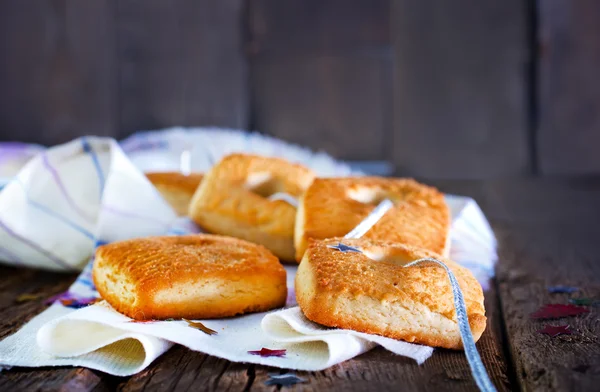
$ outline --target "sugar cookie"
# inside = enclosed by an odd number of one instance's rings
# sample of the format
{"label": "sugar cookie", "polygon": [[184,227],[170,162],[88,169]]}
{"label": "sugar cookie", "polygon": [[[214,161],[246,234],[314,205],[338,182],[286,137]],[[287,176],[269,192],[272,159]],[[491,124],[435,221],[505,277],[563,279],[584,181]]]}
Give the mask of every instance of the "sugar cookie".
{"label": "sugar cookie", "polygon": [[285,270],[274,255],[262,246],[234,238],[204,234],[197,235],[153,237],[135,239],[108,244],[98,248],[93,268],[93,278],[99,294],[118,311],[137,320],[176,318],[201,319],[226,317],[251,312],[264,311],[285,305],[287,295]]}
{"label": "sugar cookie", "polygon": [[[428,251],[405,245],[366,239],[337,239],[312,241],[298,268],[295,287],[297,302],[308,319],[327,326],[354,330],[443,348],[462,349],[462,343],[457,322],[451,287],[445,269],[434,263],[426,263],[417,266],[403,267],[407,263],[425,257],[434,257],[444,262],[456,276],[464,296],[470,325],[473,336],[476,342],[485,329],[486,321],[482,288],[469,270],[447,259]],[[340,243],[360,250],[360,252],[343,252],[329,247]]]}

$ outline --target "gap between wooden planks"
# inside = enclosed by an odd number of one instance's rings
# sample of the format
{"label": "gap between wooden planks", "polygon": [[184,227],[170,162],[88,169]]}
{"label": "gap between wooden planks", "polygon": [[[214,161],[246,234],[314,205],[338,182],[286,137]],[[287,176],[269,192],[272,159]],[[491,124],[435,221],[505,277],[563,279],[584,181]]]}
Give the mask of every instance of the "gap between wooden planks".
{"label": "gap between wooden planks", "polygon": [[[449,182],[438,184],[444,190],[475,197],[493,223],[500,245],[500,262],[498,270],[499,306],[494,287],[486,296],[489,326],[478,346],[493,381],[500,390],[520,388],[527,390],[543,390],[590,389],[598,382],[599,354],[597,311],[593,309],[589,316],[566,320],[579,335],[551,338],[534,332],[545,323],[529,320],[529,313],[546,302],[566,302],[565,294],[551,295],[547,293],[547,285],[566,284],[582,287],[585,296],[600,295],[597,275],[600,268],[596,224],[599,220],[600,179],[578,180],[505,180],[486,182]],[[208,390],[220,389],[263,390],[278,389],[264,385],[269,373],[283,371],[259,366],[233,363],[176,346],[143,372],[130,378],[117,378],[83,368],[31,369],[19,368],[0,373],[0,388],[13,390],[77,388],[84,390],[137,390],[185,388]],[[310,382],[291,388],[306,390],[414,390],[475,390],[463,353],[437,349],[433,357],[420,367],[408,359],[395,356],[382,349],[376,349],[362,356],[321,372],[296,372]],[[42,299],[14,305],[15,298],[24,293],[37,292],[51,295],[66,289],[74,277],[0,266],[3,278],[0,284],[0,306],[4,314],[0,324],[0,336],[7,336],[44,308]],[[511,363],[515,364],[517,384],[511,384]],[[508,363],[504,354],[504,346],[510,349]],[[503,341],[503,326],[506,326],[507,341]]]}

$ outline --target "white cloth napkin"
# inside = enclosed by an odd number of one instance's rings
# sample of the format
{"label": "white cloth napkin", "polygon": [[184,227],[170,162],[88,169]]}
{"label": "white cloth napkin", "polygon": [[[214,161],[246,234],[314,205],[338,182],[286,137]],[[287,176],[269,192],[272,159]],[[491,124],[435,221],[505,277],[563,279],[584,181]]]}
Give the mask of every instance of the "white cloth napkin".
{"label": "white cloth napkin", "polygon": [[[351,331],[324,328],[307,320],[296,305],[293,287],[294,267],[286,267],[288,274],[288,309],[226,319],[201,321],[219,334],[211,336],[191,327],[184,321],[137,323],[115,311],[104,301],[75,311],[56,302],[16,333],[0,342],[0,365],[25,366],[83,366],[122,376],[134,374],[142,370],[175,343],[236,362],[248,362],[298,370],[321,370],[351,358],[379,345],[397,354],[413,358],[420,364],[432,354],[433,348]],[[188,220],[178,218],[114,140],[89,137],[50,149],[28,163],[0,194],[0,258],[13,263],[52,269],[81,269],[93,251],[94,245],[138,236],[172,233],[180,234],[198,230]],[[483,284],[492,275],[495,258],[495,238],[480,209],[472,199],[448,195],[453,217],[451,254],[456,261],[472,269]],[[90,278],[91,267],[89,263],[68,292],[72,297],[85,298],[97,296]],[[128,152],[153,150],[157,161],[165,160],[165,153],[173,154],[172,139],[161,145],[160,134],[152,134],[152,143],[142,143]],[[284,357],[262,357],[248,353],[263,348],[287,350]],[[321,154],[314,159],[327,163],[327,174],[337,171],[342,175],[348,174],[346,166],[333,164]],[[295,154],[319,171],[309,152],[303,150]],[[260,150],[252,136],[245,136],[254,151]],[[285,155],[285,144],[278,142],[277,155]],[[211,152],[218,158],[222,153]]]}

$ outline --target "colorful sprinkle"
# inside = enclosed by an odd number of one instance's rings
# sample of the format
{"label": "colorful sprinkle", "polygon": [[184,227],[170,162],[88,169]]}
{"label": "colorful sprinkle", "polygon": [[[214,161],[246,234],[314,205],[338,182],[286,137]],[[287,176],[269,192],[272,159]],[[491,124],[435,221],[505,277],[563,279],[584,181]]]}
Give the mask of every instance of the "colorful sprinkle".
{"label": "colorful sprinkle", "polygon": [[558,318],[575,316],[586,313],[589,313],[589,310],[582,307],[573,305],[555,304],[547,304],[542,307],[537,311],[531,314],[532,319],[553,319]]}
{"label": "colorful sprinkle", "polygon": [[99,298],[93,298],[89,297],[91,298],[71,299],[63,299],[59,300],[62,305],[66,307],[74,309],[78,309],[91,305],[100,301],[102,300]]}
{"label": "colorful sprinkle", "polygon": [[281,375],[273,374],[269,374],[269,378],[264,384],[269,386],[274,385],[289,386],[294,385],[298,383],[306,383],[307,381],[306,379],[298,377],[293,373],[288,373]]}
{"label": "colorful sprinkle", "polygon": [[328,248],[335,249],[342,252],[353,252],[362,253],[360,249],[340,243],[336,244],[338,245],[327,245]]}
{"label": "colorful sprinkle", "polygon": [[85,307],[101,301],[101,298],[95,297],[77,297],[69,292],[65,292],[54,296],[45,301],[46,304],[52,304],[56,302],[60,302],[63,306],[74,309],[77,309]]}
{"label": "colorful sprinkle", "polygon": [[591,298],[571,298],[573,299],[569,299],[569,302],[574,305],[589,306],[600,306],[600,300]]}
{"label": "colorful sprinkle", "polygon": [[548,287],[549,294],[550,293],[554,293],[552,294],[559,293],[566,293],[570,294],[579,291],[579,288],[570,286],[562,286],[558,285],[560,286],[554,286]]}
{"label": "colorful sprinkle", "polygon": [[550,335],[548,336],[555,337],[561,335],[569,335],[573,333],[570,329],[569,325],[553,326],[548,325],[543,328],[544,329],[537,330],[538,333],[543,334]]}

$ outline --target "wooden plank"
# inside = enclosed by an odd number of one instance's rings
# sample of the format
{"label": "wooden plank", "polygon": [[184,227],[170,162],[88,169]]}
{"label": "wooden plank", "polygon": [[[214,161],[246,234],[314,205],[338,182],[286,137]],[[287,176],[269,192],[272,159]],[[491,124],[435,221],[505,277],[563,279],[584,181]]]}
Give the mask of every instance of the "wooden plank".
{"label": "wooden plank", "polygon": [[249,374],[247,364],[232,363],[219,358],[196,352],[191,351],[181,346],[177,346],[156,361],[154,365],[120,384],[119,389],[124,392],[155,390],[246,390],[252,383],[253,378]]}
{"label": "wooden plank", "polygon": [[52,144],[64,142],[83,134],[114,135],[116,130],[116,99],[114,13],[112,0],[85,2],[70,0],[56,2],[25,0],[0,3],[0,69],[0,140],[14,140]]}
{"label": "wooden plank", "polygon": [[[48,298],[66,290],[75,279],[74,275],[62,274],[0,266],[0,275],[4,278],[0,279],[0,311],[2,315],[0,319],[0,340],[15,332],[24,324],[47,307],[43,302]],[[0,371],[0,391],[21,391],[42,390],[46,391],[65,390],[95,390],[100,391],[112,389],[113,377],[93,370],[82,368],[28,368],[16,367],[9,370]],[[23,294],[31,294],[39,297],[30,301],[18,302],[17,298]]]}
{"label": "wooden plank", "polygon": [[[499,242],[500,257],[497,273],[500,300],[512,362],[515,366],[520,389],[529,391],[596,390],[600,379],[600,350],[598,308],[590,308],[590,314],[574,318],[546,321],[531,320],[530,314],[546,303],[568,303],[569,295],[548,293],[548,286],[559,285],[578,286],[582,291],[571,296],[600,298],[600,264],[596,262],[599,250],[597,222],[600,217],[600,177],[562,181],[548,180],[505,180],[476,185],[470,194],[477,197],[488,216],[492,219]],[[544,326],[567,324],[575,331],[573,335],[553,338],[535,332]],[[470,187],[466,184],[462,184],[463,191]]]}
{"label": "wooden plank", "polygon": [[343,0],[293,0],[284,2],[277,0],[249,0],[248,4],[249,50],[252,54],[294,52],[299,51],[329,53],[362,48],[389,48],[389,18],[390,0],[355,0],[350,2]]}
{"label": "wooden plank", "polygon": [[[468,391],[476,389],[468,364],[462,352],[446,350],[436,350],[433,356],[423,366],[419,366],[409,359],[395,355],[383,349],[375,349],[361,356],[320,372],[295,372],[298,376],[306,379],[307,383],[299,384],[289,389],[308,391],[347,391],[398,390],[398,381],[402,379],[402,388],[408,390],[433,391],[447,390]],[[258,391],[277,390],[264,384],[270,373],[282,374],[288,371],[263,366],[234,363],[178,347],[173,349],[156,361],[153,366],[119,385],[119,389],[125,391],[166,390],[247,390]],[[506,361],[502,349],[501,323],[496,294],[494,289],[486,293],[486,307],[489,320],[488,327],[477,346],[492,380],[499,390],[512,390],[507,373]]]}
{"label": "wooden plank", "polygon": [[401,1],[392,2],[392,42],[395,53],[394,84],[394,125],[393,158],[401,173],[428,178],[486,178],[527,173],[531,170],[528,156],[526,63],[528,59],[526,8],[522,1],[481,2],[471,0],[447,1]]}
{"label": "wooden plank", "polygon": [[[44,271],[39,271],[23,268],[17,268],[0,265],[0,275],[4,278],[0,280],[0,311],[4,315],[0,320],[0,340],[17,331],[21,325],[27,321],[47,307],[44,303],[45,300],[54,295],[65,291],[71,283],[75,280],[75,276]],[[20,302],[16,299],[23,294],[29,294],[34,295],[38,298],[28,301]]]}
{"label": "wooden plank", "polygon": [[466,180],[459,181],[453,180],[437,180],[432,183],[445,192],[473,197],[483,209],[488,220],[500,225],[508,225],[529,229],[547,226],[561,228],[565,225],[573,225],[579,222],[587,224],[594,221],[600,221],[600,210],[594,202],[600,199],[600,176],[593,177],[569,178],[558,180],[554,178],[510,178],[488,181]]}
{"label": "wooden plank", "polygon": [[392,97],[391,84],[391,58],[385,50],[375,54],[365,54],[354,52],[339,54],[307,55],[301,52],[293,54],[254,56],[251,60],[251,78],[254,128],[285,140],[328,152],[338,158],[380,160],[386,152],[386,140],[389,135],[391,114],[389,106]]}
{"label": "wooden plank", "polygon": [[538,19],[540,47],[538,60],[539,76],[539,127],[537,131],[538,153],[538,164],[542,174],[580,174],[600,172],[600,156],[597,152],[597,147],[600,143],[600,85],[596,82],[598,70],[600,66],[600,3],[593,0],[572,1],[551,0],[537,2],[539,13]]}
{"label": "wooden plank", "polygon": [[[556,391],[563,390],[596,390],[600,379],[600,349],[598,317],[598,308],[590,308],[590,314],[574,318],[545,321],[531,320],[529,315],[545,303],[568,303],[569,294],[548,294],[547,287],[553,285],[572,285],[581,287],[582,291],[574,296],[600,298],[600,264],[596,262],[600,248],[597,241],[597,234],[589,231],[589,227],[583,228],[572,225],[559,230],[539,228],[525,231],[508,228],[498,232],[503,248],[498,275],[502,305],[512,353],[520,383],[524,390]],[[547,325],[566,325],[574,331],[573,335],[552,338],[535,332]]]}
{"label": "wooden plank", "polygon": [[120,127],[122,136],[137,130],[174,126],[211,125],[245,128],[247,124],[247,109],[246,63],[242,49],[242,0],[215,1],[179,0],[173,2],[120,0],[118,4],[118,43],[120,82]]}
{"label": "wooden plank", "polygon": [[[5,386],[10,390],[24,390],[40,388],[61,389],[76,387],[84,389],[112,390],[116,388],[129,391],[165,389],[220,390],[225,389],[248,390],[277,390],[264,385],[269,373],[280,373],[284,371],[267,367],[233,363],[180,347],[175,347],[142,372],[128,379],[119,379],[81,368],[37,369],[18,368],[0,373],[0,387]],[[436,350],[433,356],[422,366],[416,365],[412,360],[394,355],[382,349],[376,349],[359,357],[321,372],[296,372],[300,376],[305,378],[310,382],[291,388],[301,390],[332,390],[336,391],[355,390],[397,390],[399,379],[407,390],[476,390],[463,352],[446,350]],[[43,301],[48,296],[65,290],[73,279],[73,275],[63,275],[4,267],[0,267],[0,274],[8,279],[0,281],[0,311],[10,310],[11,314],[0,321],[0,338],[16,331],[21,325],[44,308]],[[493,381],[499,390],[512,390],[505,356],[502,350],[504,345],[501,321],[496,294],[492,284],[492,290],[486,293],[486,303],[488,326],[478,345],[481,355]],[[482,188],[479,183],[469,183],[458,187],[448,183],[443,186],[448,191],[479,196]],[[42,293],[40,300],[14,305],[14,299],[22,293]]]}
{"label": "wooden plank", "polygon": [[249,42],[247,46],[250,55],[253,128],[286,140],[330,153],[339,158],[382,160],[387,152],[386,141],[391,130],[391,57],[389,49],[389,0],[347,2],[338,0],[314,1],[293,1],[251,0],[249,4]]}
{"label": "wooden plank", "polygon": [[[545,321],[531,320],[530,314],[546,303],[568,303],[569,296],[565,294],[549,294],[547,287],[555,285],[579,286],[583,291],[572,296],[600,298],[600,285],[598,255],[600,251],[597,224],[600,218],[600,177],[570,179],[502,180],[485,182],[463,181],[458,183],[454,181],[437,182],[441,189],[472,196],[478,201],[493,224],[499,243],[500,256],[497,273],[500,300],[511,363],[515,366],[518,388],[529,391],[596,390],[599,381],[600,353],[598,308],[591,308],[590,315],[574,318]],[[575,331],[574,335],[553,338],[535,332],[544,326],[568,324]]]}
{"label": "wooden plank", "polygon": [[7,391],[72,391],[109,391],[114,390],[111,385],[112,383],[103,373],[84,368],[14,368],[10,370],[0,373],[0,389]]}

